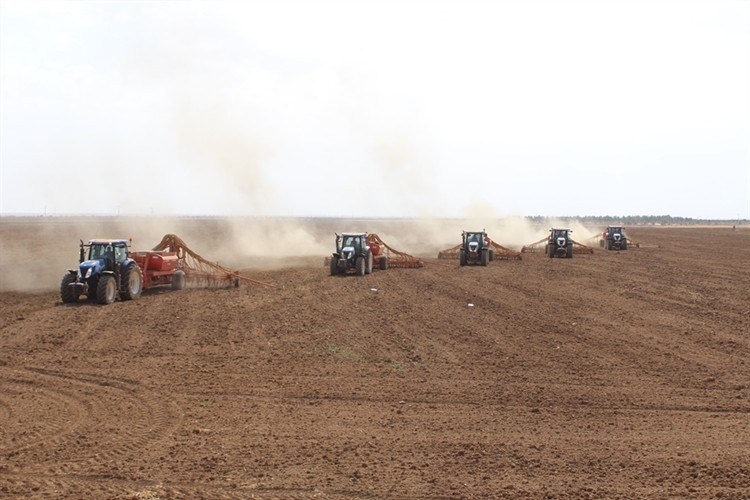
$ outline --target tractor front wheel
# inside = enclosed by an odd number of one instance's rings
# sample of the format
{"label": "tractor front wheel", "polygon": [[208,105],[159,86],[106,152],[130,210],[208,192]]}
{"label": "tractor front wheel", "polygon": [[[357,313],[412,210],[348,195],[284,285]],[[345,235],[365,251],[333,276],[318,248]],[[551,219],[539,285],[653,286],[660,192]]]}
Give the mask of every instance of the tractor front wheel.
{"label": "tractor front wheel", "polygon": [[462,267],[467,265],[467,255],[465,250],[461,248],[459,256],[459,262]]}
{"label": "tractor front wheel", "polygon": [[114,276],[106,274],[108,275],[102,275],[99,280],[97,286],[96,298],[98,303],[106,305],[114,302],[116,297],[116,285]]}
{"label": "tractor front wheel", "polygon": [[330,261],[330,276],[334,276],[338,274],[338,257],[332,257]]}
{"label": "tractor front wheel", "polygon": [[123,300],[135,300],[139,298],[143,289],[143,278],[141,269],[135,262],[131,262],[126,269],[123,275],[122,284],[121,296]]}
{"label": "tractor front wheel", "polygon": [[355,267],[356,265],[356,271],[359,276],[364,276],[366,272],[366,265],[364,257],[360,256],[356,258]]}
{"label": "tractor front wheel", "polygon": [[571,244],[567,246],[566,251],[566,258],[572,258],[573,256],[573,245]]}
{"label": "tractor front wheel", "polygon": [[61,285],[60,289],[61,299],[63,303],[72,303],[77,301],[78,297],[75,292],[75,288],[69,285],[76,282],[76,275],[72,273],[68,273],[62,278]]}
{"label": "tractor front wheel", "polygon": [[373,267],[373,257],[371,253],[370,253],[367,258],[366,265],[366,274],[371,274]]}

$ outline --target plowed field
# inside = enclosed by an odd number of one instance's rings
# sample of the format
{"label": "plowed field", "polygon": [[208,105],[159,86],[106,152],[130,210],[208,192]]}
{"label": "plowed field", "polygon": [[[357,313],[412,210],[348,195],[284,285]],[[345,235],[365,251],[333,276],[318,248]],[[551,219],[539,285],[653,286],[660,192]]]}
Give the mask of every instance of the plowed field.
{"label": "plowed field", "polygon": [[[0,293],[0,497],[141,498],[481,498],[750,497],[750,231],[727,228],[632,228],[628,234],[648,247],[558,259],[530,253],[521,261],[494,261],[487,267],[459,267],[457,261],[428,260],[426,268],[377,271],[367,277],[330,277],[319,256],[291,261],[295,267],[262,270],[252,261],[242,269],[251,277],[277,285],[208,290],[146,291],[139,300],[103,306],[86,303],[62,305],[57,288],[65,268],[76,264],[78,239],[119,234],[72,234],[63,226],[40,238],[43,223],[5,221],[0,222],[2,289]],[[41,255],[56,268],[52,278],[34,270]],[[212,226],[202,232],[216,239],[223,233]],[[14,283],[35,283],[30,291],[9,284]],[[57,268],[62,247],[67,265]]]}

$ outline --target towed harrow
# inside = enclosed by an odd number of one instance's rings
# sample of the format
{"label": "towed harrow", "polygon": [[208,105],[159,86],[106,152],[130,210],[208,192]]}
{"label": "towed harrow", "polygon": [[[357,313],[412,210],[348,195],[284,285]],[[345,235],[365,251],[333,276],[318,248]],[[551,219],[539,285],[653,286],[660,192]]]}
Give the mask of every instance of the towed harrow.
{"label": "towed harrow", "polygon": [[381,255],[387,256],[388,267],[399,268],[420,268],[424,266],[424,261],[411,255],[394,249],[387,244],[375,233],[371,233],[367,235],[367,244],[371,249],[374,257]]}
{"label": "towed harrow", "polygon": [[154,252],[170,252],[176,254],[178,261],[177,267],[185,273],[185,277],[191,285],[197,287],[204,286],[208,287],[225,286],[239,286],[240,282],[245,282],[272,287],[272,284],[252,279],[242,275],[235,271],[208,260],[191,250],[182,239],[173,234],[167,234],[162,239],[153,249]]}

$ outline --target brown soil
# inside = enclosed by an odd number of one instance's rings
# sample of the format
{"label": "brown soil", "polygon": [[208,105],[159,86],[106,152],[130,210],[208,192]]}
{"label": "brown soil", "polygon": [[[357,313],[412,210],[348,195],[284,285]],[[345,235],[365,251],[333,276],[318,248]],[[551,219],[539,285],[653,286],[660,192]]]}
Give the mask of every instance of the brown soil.
{"label": "brown soil", "polygon": [[[277,284],[273,289],[254,286],[218,290],[146,291],[138,301],[101,306],[86,303],[62,305],[56,290],[63,268],[47,290],[0,293],[0,497],[150,498],[293,498],[318,496],[335,498],[710,497],[748,498],[750,486],[750,232],[723,228],[632,228],[629,236],[652,246],[620,252],[598,251],[567,260],[527,254],[522,261],[495,261],[488,267],[459,268],[456,261],[430,261],[424,269],[393,269],[363,277],[329,277],[320,257],[291,269],[247,271],[250,276]],[[1,224],[4,252],[33,242],[40,233],[28,224]],[[53,252],[57,242],[44,242]],[[17,265],[34,266],[24,258]]]}

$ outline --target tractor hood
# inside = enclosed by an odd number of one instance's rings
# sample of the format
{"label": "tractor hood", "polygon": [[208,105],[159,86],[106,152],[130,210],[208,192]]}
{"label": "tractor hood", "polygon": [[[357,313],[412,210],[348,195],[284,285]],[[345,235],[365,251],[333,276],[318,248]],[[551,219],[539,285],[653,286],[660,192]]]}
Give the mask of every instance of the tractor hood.
{"label": "tractor hood", "polygon": [[566,241],[564,237],[558,237],[557,240],[557,245],[561,247],[566,246]]}
{"label": "tractor hood", "polygon": [[105,260],[87,260],[79,264],[79,277],[82,279],[86,279],[92,276],[97,275],[103,271],[105,267]]}
{"label": "tractor hood", "polygon": [[350,256],[354,253],[354,247],[352,246],[347,246],[342,248],[342,252],[341,252],[344,256],[348,258]]}
{"label": "tractor hood", "polygon": [[469,241],[468,247],[470,252],[477,252],[479,247],[479,243],[475,241],[471,241],[470,243]]}

